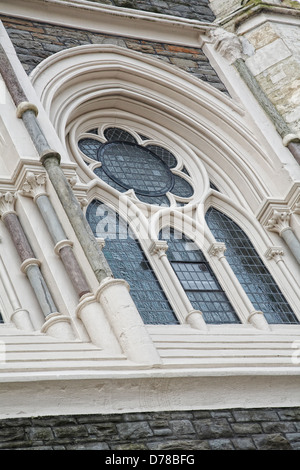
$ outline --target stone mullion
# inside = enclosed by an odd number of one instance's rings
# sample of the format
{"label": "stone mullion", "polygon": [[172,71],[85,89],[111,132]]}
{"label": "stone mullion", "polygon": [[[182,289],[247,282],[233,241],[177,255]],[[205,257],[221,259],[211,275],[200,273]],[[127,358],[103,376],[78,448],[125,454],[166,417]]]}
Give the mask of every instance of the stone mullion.
{"label": "stone mullion", "polygon": [[201,311],[194,309],[174,271],[171,265],[167,256],[166,252],[168,248],[167,242],[158,240],[153,242],[151,246],[149,251],[152,256],[156,255],[162,264],[164,268],[168,274],[168,278],[171,280],[172,284],[175,288],[178,295],[185,308],[187,313],[184,318],[185,322],[194,328],[201,330],[207,330],[208,328]]}
{"label": "stone mullion", "polygon": [[225,255],[226,247],[224,243],[216,242],[211,245],[209,249],[208,254],[213,257],[217,257],[225,271],[233,286],[243,302],[248,314],[246,321],[251,324],[255,327],[259,329],[265,330],[269,330],[270,328],[264,316],[263,312],[256,310],[238,280],[230,265],[227,260]]}

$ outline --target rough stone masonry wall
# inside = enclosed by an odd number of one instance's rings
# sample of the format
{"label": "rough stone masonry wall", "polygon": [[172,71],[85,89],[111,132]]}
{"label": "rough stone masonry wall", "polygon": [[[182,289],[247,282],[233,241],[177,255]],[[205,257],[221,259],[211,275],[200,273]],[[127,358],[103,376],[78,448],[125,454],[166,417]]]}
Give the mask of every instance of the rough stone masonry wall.
{"label": "rough stone masonry wall", "polygon": [[0,421],[0,449],[7,450],[144,450],[152,451],[181,450],[300,450],[300,408],[273,408],[267,409],[197,411],[156,412],[104,415],[87,415],[6,419]]}
{"label": "rough stone masonry wall", "polygon": [[226,88],[221,81],[205,55],[200,48],[183,47],[176,45],[148,41],[118,36],[113,36],[82,30],[78,30],[66,27],[62,27],[55,25],[0,16],[0,17],[13,44],[20,60],[28,74],[44,59],[57,52],[68,48],[86,44],[113,44],[146,54],[167,62],[182,69],[207,82],[221,91],[226,92]]}

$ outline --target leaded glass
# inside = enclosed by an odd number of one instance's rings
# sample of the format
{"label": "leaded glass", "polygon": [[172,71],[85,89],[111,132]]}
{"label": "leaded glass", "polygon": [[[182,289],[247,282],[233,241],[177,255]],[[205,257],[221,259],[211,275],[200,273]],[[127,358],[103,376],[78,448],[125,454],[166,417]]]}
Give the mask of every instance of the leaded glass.
{"label": "leaded glass", "polygon": [[239,320],[225,293],[222,289],[210,266],[201,250],[188,238],[171,228],[169,237],[164,237],[165,233],[161,233],[161,238],[167,238],[168,245],[167,256],[175,272],[193,307],[203,313],[204,320],[208,323],[214,324],[227,323],[239,323]]}
{"label": "leaded glass", "polygon": [[210,208],[207,212],[206,217],[207,224],[215,238],[219,242],[224,242],[226,245],[226,257],[231,267],[247,295],[256,309],[263,312],[267,321],[271,324],[278,323],[299,323],[287,301],[256,251],[249,238],[241,228],[227,216],[214,208]]}
{"label": "leaded glass", "polygon": [[181,197],[185,197],[187,198],[192,196],[194,191],[190,184],[184,179],[177,175],[175,175],[174,178],[174,185],[172,191],[175,195]]}
{"label": "leaded glass", "polygon": [[108,128],[104,131],[104,135],[108,142],[113,142],[120,141],[127,142],[136,143],[136,139],[128,132],[122,129],[118,128]]}
{"label": "leaded glass", "polygon": [[169,168],[173,168],[177,166],[177,161],[174,155],[166,149],[160,146],[156,145],[148,145],[146,148],[148,149],[159,157]]}
{"label": "leaded glass", "polygon": [[164,293],[150,265],[132,231],[128,226],[114,211],[95,199],[89,206],[87,210],[87,218],[95,236],[100,237],[105,239],[105,246],[103,252],[115,277],[124,279],[130,284],[130,292],[143,320],[147,324],[177,324],[178,322]]}
{"label": "leaded glass", "polygon": [[99,149],[102,145],[98,140],[91,138],[84,138],[79,140],[78,145],[79,149],[87,156],[92,159],[96,160],[98,159],[97,154]]}
{"label": "leaded glass", "polygon": [[102,164],[103,169],[109,177],[122,186],[127,189],[134,189],[137,194],[158,196],[162,196],[172,189],[174,182],[174,177],[168,168],[156,155],[145,148],[135,144],[119,142],[112,142],[105,145],[101,148],[98,157]]}

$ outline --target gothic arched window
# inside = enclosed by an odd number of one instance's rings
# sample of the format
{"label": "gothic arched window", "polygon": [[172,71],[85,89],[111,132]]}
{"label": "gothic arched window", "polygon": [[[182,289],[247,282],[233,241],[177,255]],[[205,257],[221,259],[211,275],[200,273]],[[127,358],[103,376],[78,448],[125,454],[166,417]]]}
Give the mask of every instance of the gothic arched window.
{"label": "gothic arched window", "polygon": [[178,231],[171,229],[168,237],[164,237],[164,229],[159,236],[162,238],[167,238],[168,247],[167,256],[191,304],[196,310],[200,310],[206,323],[211,324],[234,323],[239,323],[239,320],[226,294],[223,290],[210,266],[201,250],[188,238]]}
{"label": "gothic arched window", "polygon": [[227,216],[211,206],[206,214],[206,221],[208,226],[215,238],[219,242],[224,242],[226,246],[226,257],[232,269],[244,290],[255,308],[263,312],[268,323],[299,323],[292,310],[273,278],[260,258],[257,252],[248,237],[240,227]]}
{"label": "gothic arched window", "polygon": [[113,273],[114,277],[124,279],[130,284],[130,292],[143,320],[147,324],[177,324],[178,322],[162,289],[140,245],[133,232],[128,225],[116,212],[99,201],[94,199],[88,207],[86,215],[95,236],[99,238],[104,238],[105,244],[103,251]]}

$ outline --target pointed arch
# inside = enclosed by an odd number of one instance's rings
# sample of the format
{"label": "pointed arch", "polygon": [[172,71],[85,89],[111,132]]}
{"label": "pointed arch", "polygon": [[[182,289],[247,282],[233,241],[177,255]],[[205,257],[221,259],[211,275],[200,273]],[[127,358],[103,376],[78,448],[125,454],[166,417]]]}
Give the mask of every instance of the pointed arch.
{"label": "pointed arch", "polygon": [[270,273],[258,254],[255,248],[249,238],[239,225],[226,215],[214,207],[210,207],[205,216],[207,225],[217,241],[226,244],[226,257],[233,271],[254,307],[259,311],[263,311],[268,323],[299,323],[293,311]]}
{"label": "pointed arch", "polygon": [[[195,161],[202,159],[212,175],[217,168],[221,179],[224,174],[229,175],[227,187],[231,194],[242,195],[249,206],[254,207],[268,196],[270,189],[278,187],[278,175],[273,161],[249,129],[249,124],[244,117],[244,112],[237,103],[208,84],[177,68],[160,60],[118,46],[94,44],[76,47],[57,53],[46,59],[32,72],[31,79],[36,91],[62,142],[72,147],[72,140],[78,128],[83,129],[88,115],[90,120],[101,116],[112,121],[118,119],[133,125],[143,131],[148,130],[153,139],[161,134],[172,145],[188,143],[187,147],[193,149]],[[230,190],[230,180],[237,182],[231,185],[241,191]],[[72,129],[73,135],[69,143],[67,136]],[[289,178],[281,172],[280,178]],[[256,172],[259,161],[260,172]]]}
{"label": "pointed arch", "polygon": [[143,251],[139,242],[133,231],[125,221],[111,208],[95,198],[89,205],[86,213],[87,219],[96,237],[104,238],[105,244],[103,248],[104,255],[108,261],[115,278],[125,279],[129,283],[131,295],[138,309],[143,320],[147,324],[177,324],[178,322],[167,299],[149,262]]}

